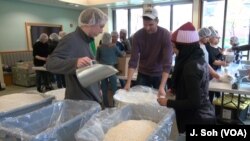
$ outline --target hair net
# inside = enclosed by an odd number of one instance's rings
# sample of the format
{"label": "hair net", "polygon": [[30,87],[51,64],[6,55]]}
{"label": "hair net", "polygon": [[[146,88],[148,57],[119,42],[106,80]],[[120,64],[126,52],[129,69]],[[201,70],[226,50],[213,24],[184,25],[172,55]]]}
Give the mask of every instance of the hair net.
{"label": "hair net", "polygon": [[230,38],[230,42],[234,45],[238,45],[239,43],[238,37],[234,36]]}
{"label": "hair net", "polygon": [[119,36],[118,32],[117,31],[113,31],[112,33],[111,31],[111,36]]}
{"label": "hair net", "polygon": [[102,44],[110,44],[111,42],[111,34],[106,32],[105,32],[102,37]]}
{"label": "hair net", "polygon": [[211,35],[211,31],[207,28],[203,27],[205,28],[201,28],[198,33],[200,38],[210,37],[209,36]]}
{"label": "hair net", "polygon": [[211,26],[207,28],[211,31],[211,35],[209,36],[214,37],[220,37],[217,30],[216,30]]}
{"label": "hair net", "polygon": [[39,37],[38,41],[45,41],[43,40],[48,39],[48,35],[45,33],[41,33]]}
{"label": "hair net", "polygon": [[103,25],[107,22],[108,18],[106,14],[99,9],[97,8],[88,8],[84,10],[80,13],[80,15],[78,19],[78,24],[79,26],[86,25]]}
{"label": "hair net", "polygon": [[50,34],[49,38],[53,41],[59,41],[59,35],[57,33],[53,33],[51,34]]}
{"label": "hair net", "polygon": [[60,38],[64,37],[66,34],[66,32],[62,31],[60,31],[59,34]]}

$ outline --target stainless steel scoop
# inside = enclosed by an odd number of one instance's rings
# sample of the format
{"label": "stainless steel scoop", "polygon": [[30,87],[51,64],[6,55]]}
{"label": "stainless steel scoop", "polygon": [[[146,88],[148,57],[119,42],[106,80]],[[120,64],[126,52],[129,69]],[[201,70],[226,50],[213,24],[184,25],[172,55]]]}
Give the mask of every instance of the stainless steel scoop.
{"label": "stainless steel scoop", "polygon": [[108,65],[98,64],[92,64],[89,66],[80,68],[76,70],[76,75],[81,85],[86,88],[87,87],[92,84],[99,81],[104,79],[117,73],[119,71],[113,67]]}

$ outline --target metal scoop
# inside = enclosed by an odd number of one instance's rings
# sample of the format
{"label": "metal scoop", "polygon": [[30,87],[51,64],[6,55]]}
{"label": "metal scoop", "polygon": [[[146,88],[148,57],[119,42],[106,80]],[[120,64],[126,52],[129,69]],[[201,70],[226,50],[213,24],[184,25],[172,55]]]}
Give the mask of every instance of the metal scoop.
{"label": "metal scoop", "polygon": [[111,66],[107,65],[99,64],[95,64],[91,63],[91,65],[77,69],[76,71],[76,75],[81,85],[86,88],[87,87],[92,84],[99,81],[111,76],[117,73],[118,71],[118,70]]}

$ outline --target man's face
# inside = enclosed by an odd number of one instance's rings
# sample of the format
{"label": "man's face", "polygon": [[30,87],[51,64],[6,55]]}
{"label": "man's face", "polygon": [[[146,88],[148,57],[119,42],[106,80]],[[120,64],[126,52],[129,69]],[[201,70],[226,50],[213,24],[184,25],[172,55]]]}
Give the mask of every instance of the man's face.
{"label": "man's face", "polygon": [[91,25],[90,27],[90,31],[89,36],[91,37],[95,37],[99,35],[99,34],[103,32],[103,29],[104,25]]}
{"label": "man's face", "polygon": [[144,28],[146,31],[146,32],[150,34],[156,32],[157,28],[157,26],[158,22],[154,20],[143,20],[143,24]]}
{"label": "man's face", "polygon": [[120,32],[120,39],[124,40],[125,38],[126,40],[126,34],[124,32]]}
{"label": "man's face", "polygon": [[112,43],[116,43],[118,40],[118,36],[114,35],[112,37]]}
{"label": "man's face", "polygon": [[208,42],[209,38],[208,37],[204,37],[199,40],[204,44],[206,44]]}

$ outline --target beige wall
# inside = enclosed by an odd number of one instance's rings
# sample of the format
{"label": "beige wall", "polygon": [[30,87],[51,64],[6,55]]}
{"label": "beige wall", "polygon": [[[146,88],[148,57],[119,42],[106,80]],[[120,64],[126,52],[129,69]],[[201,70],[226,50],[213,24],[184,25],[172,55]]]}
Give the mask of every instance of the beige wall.
{"label": "beige wall", "polygon": [[196,29],[199,29],[200,27],[200,11],[199,13],[200,9],[201,6],[199,5],[201,4],[200,0],[193,0],[193,17],[192,21],[194,22],[192,22]]}

